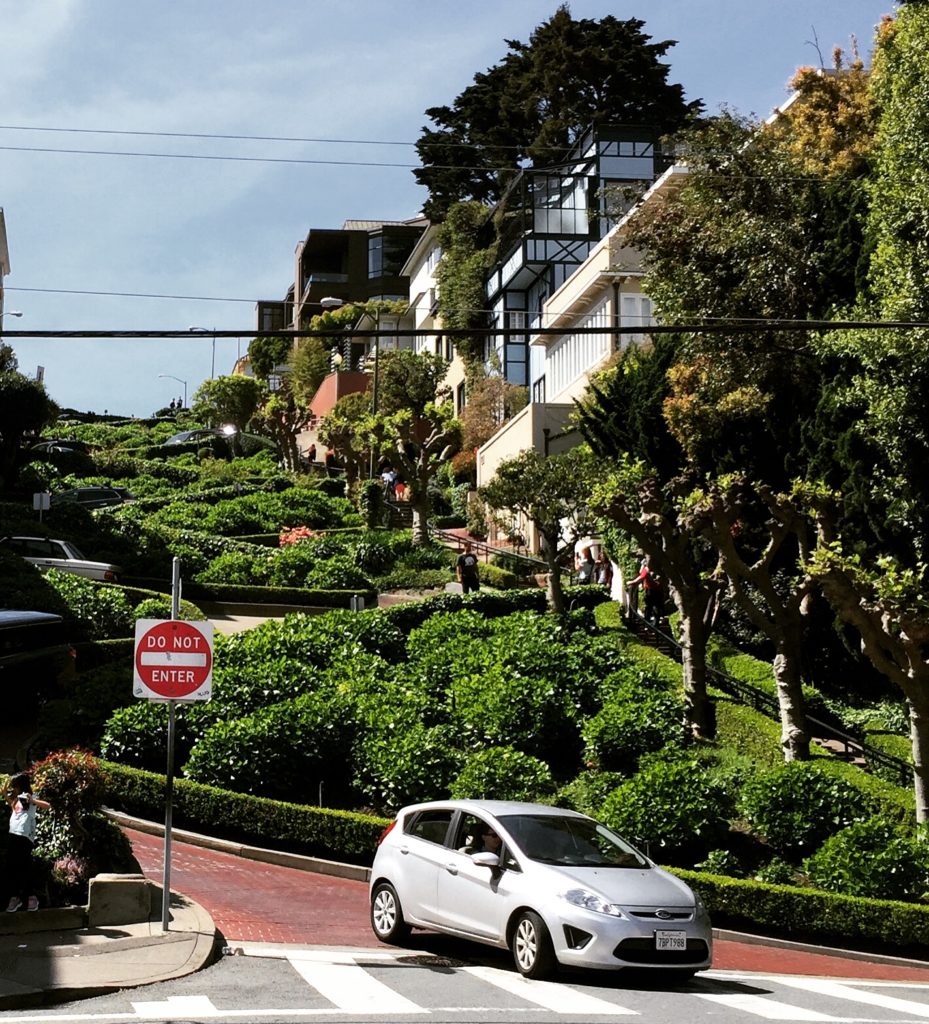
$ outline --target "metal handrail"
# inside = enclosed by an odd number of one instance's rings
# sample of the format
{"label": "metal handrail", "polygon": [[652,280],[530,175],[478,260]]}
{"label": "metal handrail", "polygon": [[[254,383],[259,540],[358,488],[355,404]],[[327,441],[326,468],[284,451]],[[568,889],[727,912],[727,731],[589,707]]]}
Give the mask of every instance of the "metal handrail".
{"label": "metal handrail", "polygon": [[[863,739],[807,714],[806,720],[820,738],[836,740],[842,744],[844,753],[848,756],[862,756],[868,761],[886,768],[896,773],[903,787],[909,787],[912,782],[912,767],[904,760],[869,745]],[[777,698],[753,685],[728,674],[708,664],[706,670],[715,687],[774,720],[780,720],[780,710]],[[671,649],[676,660],[682,661],[681,645],[668,633],[661,629],[638,612],[630,610],[629,614],[654,635],[658,636]]]}

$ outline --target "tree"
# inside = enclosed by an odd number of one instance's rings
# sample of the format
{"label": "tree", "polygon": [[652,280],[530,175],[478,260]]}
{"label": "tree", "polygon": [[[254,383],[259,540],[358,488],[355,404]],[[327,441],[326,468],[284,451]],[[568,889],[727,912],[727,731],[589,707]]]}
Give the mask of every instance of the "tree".
{"label": "tree", "polygon": [[231,375],[204,381],[193,395],[192,415],[197,419],[211,426],[230,424],[239,432],[244,431],[258,408],[263,392],[263,384],[254,378],[237,375]]}
{"label": "tree", "polygon": [[7,488],[15,481],[19,469],[18,460],[23,436],[27,433],[39,433],[48,424],[54,421],[58,413],[58,407],[48,396],[43,385],[13,370],[0,371],[0,487]]}
{"label": "tree", "polygon": [[289,377],[295,401],[302,409],[308,409],[320,386],[330,371],[331,350],[321,338],[310,336],[299,339],[296,350],[292,353],[290,362],[291,370]]}
{"label": "tree", "polygon": [[288,364],[293,350],[293,339],[281,336],[255,338],[250,342],[248,351],[249,361],[255,376],[266,381],[275,367]]}
{"label": "tree", "polygon": [[259,404],[252,416],[252,421],[256,430],[276,443],[281,462],[285,468],[293,472],[300,468],[298,437],[306,425],[307,417],[305,411],[294,399],[288,375],[284,377],[280,387],[275,391],[263,390]]}
{"label": "tree", "polygon": [[5,343],[0,343],[0,373],[13,371],[17,371],[18,367],[18,360],[12,347]]}
{"label": "tree", "polygon": [[490,482],[479,489],[479,497],[498,513],[521,515],[534,526],[540,538],[542,555],[548,567],[549,581],[548,597],[551,608],[558,614],[564,614],[565,604],[561,576],[563,569],[571,563],[576,542],[590,529],[590,515],[587,507],[593,463],[589,450],[582,446],[557,455],[545,456],[533,448],[501,463]]}
{"label": "tree", "polygon": [[413,174],[430,192],[423,211],[433,220],[442,220],[453,202],[469,198],[485,204],[495,202],[512,175],[530,159],[537,167],[555,164],[583,131],[595,124],[648,125],[657,136],[678,129],[701,110],[700,101],[685,103],[682,86],[668,84],[669,67],[662,61],[673,42],[652,43],[640,19],[619,20],[611,16],[598,20],[573,18],[565,4],[531,33],[528,44],[508,39],[506,55],[495,65],[482,73],[448,106],[432,107],[425,112],[436,127],[424,128],[416,148],[423,166]]}
{"label": "tree", "polygon": [[340,454],[345,465],[347,486],[352,492],[357,482],[367,470],[372,442],[371,435],[374,425],[370,405],[370,395],[365,392],[357,392],[343,396],[338,400],[332,410],[323,419],[318,430],[318,436],[321,442]]}

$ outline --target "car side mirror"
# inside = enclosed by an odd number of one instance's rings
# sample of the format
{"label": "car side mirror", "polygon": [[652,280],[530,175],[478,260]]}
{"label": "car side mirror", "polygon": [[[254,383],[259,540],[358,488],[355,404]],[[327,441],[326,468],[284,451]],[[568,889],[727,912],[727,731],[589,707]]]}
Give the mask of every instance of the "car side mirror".
{"label": "car side mirror", "polygon": [[498,855],[490,852],[479,852],[471,856],[471,860],[478,866],[485,866],[491,868],[499,868],[500,864],[500,859]]}

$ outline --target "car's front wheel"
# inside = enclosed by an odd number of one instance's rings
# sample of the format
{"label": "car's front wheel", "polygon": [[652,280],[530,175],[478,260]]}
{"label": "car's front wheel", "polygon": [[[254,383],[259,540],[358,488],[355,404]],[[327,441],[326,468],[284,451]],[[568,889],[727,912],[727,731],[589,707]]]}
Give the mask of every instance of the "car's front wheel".
{"label": "car's front wheel", "polygon": [[411,929],[404,919],[399,898],[393,886],[387,882],[381,882],[373,890],[371,899],[370,918],[373,931],[380,940],[387,943],[401,944],[409,937]]}
{"label": "car's front wheel", "polygon": [[512,933],[511,948],[516,968],[523,976],[534,979],[545,978],[554,973],[557,963],[548,929],[539,915],[533,911],[527,910],[520,913]]}

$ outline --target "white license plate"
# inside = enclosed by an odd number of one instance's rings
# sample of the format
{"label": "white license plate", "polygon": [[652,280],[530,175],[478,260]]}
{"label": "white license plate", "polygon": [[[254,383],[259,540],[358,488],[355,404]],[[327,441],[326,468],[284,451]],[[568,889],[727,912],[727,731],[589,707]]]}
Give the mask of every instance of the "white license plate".
{"label": "white license plate", "polygon": [[686,939],[686,932],[679,930],[655,930],[655,936],[656,950],[661,951],[686,951],[687,946]]}

